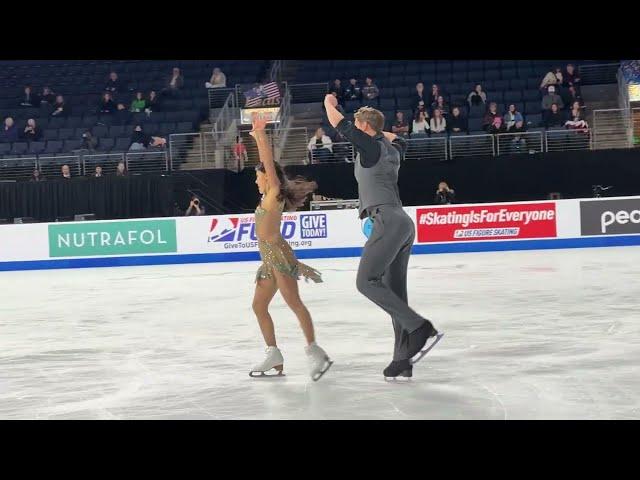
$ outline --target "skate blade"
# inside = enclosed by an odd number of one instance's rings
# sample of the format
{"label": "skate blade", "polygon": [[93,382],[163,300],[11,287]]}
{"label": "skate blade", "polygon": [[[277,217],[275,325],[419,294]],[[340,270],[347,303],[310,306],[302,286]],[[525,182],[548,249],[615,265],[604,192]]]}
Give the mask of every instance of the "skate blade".
{"label": "skate blade", "polygon": [[[266,372],[258,371],[253,371],[249,372],[249,376],[253,378],[271,378],[284,377],[285,375],[282,370],[280,371],[275,370],[276,373],[272,372],[275,369],[273,369]],[[267,373],[271,371],[272,373]]]}
{"label": "skate blade", "polygon": [[444,335],[444,333],[441,333],[437,334],[433,343],[425,349],[421,351],[409,360],[410,364],[414,365],[422,359],[440,340]]}
{"label": "skate blade", "polygon": [[327,360],[327,364],[326,364],[324,369],[320,372],[318,372],[312,375],[312,380],[315,382],[319,380],[329,369],[333,364],[333,361]]}
{"label": "skate blade", "polygon": [[412,382],[412,377],[405,376],[391,377],[386,377],[385,375],[384,380],[389,383],[407,383]]}

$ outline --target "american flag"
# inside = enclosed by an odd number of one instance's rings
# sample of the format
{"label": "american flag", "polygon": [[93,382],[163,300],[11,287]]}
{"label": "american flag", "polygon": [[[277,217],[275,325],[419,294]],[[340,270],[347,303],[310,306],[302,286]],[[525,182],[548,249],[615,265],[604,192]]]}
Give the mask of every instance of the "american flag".
{"label": "american flag", "polygon": [[264,85],[260,85],[244,92],[246,99],[245,108],[257,107],[263,105],[263,100],[270,99],[280,99],[280,92],[276,82],[271,82]]}

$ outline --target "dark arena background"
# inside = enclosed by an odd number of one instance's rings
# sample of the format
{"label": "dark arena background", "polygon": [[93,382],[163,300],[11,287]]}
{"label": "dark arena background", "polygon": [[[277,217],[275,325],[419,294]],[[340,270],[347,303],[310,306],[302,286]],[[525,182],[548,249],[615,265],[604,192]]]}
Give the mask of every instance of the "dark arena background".
{"label": "dark arena background", "polygon": [[[640,251],[640,60],[587,60],[575,59],[539,60],[98,60],[0,61],[0,288],[6,294],[1,306],[0,419],[639,419],[637,268]],[[380,373],[392,355],[390,319],[356,290],[356,271],[371,226],[357,217],[358,185],[353,173],[358,157],[352,144],[330,125],[323,102],[326,94],[336,95],[339,110],[350,122],[362,106],[374,107],[385,114],[385,129],[405,138],[407,146],[398,181],[403,206],[415,223],[416,236],[409,266],[409,297],[413,307],[439,325],[447,334],[404,384],[385,382]],[[256,380],[247,374],[264,347],[251,305],[259,257],[253,212],[261,200],[256,184],[257,147],[249,133],[254,112],[266,115],[273,154],[290,178],[300,176],[319,185],[299,211],[284,213],[281,233],[300,259],[323,273],[323,284],[298,283],[323,345],[336,363],[320,381],[312,383],[307,374],[303,338],[295,317],[278,294],[271,306],[280,346],[287,359],[286,377]]]}

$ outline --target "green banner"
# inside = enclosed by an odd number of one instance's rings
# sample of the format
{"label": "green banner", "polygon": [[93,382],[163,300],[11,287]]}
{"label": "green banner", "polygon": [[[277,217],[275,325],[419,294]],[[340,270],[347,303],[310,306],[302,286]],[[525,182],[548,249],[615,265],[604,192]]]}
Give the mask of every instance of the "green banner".
{"label": "green banner", "polygon": [[127,221],[107,222],[84,222],[53,224],[48,226],[49,240],[49,257],[67,257],[100,256],[163,253],[177,253],[176,223],[174,219],[158,220]]}

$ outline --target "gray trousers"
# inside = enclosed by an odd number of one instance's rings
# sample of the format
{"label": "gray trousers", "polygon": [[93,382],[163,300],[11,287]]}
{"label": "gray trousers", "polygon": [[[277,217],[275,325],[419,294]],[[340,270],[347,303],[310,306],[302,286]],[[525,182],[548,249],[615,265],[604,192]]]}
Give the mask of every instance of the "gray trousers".
{"label": "gray trousers", "polygon": [[407,353],[402,341],[403,334],[412,332],[424,324],[426,320],[408,306],[407,285],[407,269],[415,234],[415,226],[411,219],[401,207],[391,206],[379,206],[371,209],[370,216],[373,222],[372,233],[364,247],[357,275],[357,288],[363,295],[376,304],[391,316],[395,335],[394,360],[402,360],[407,358]]}

